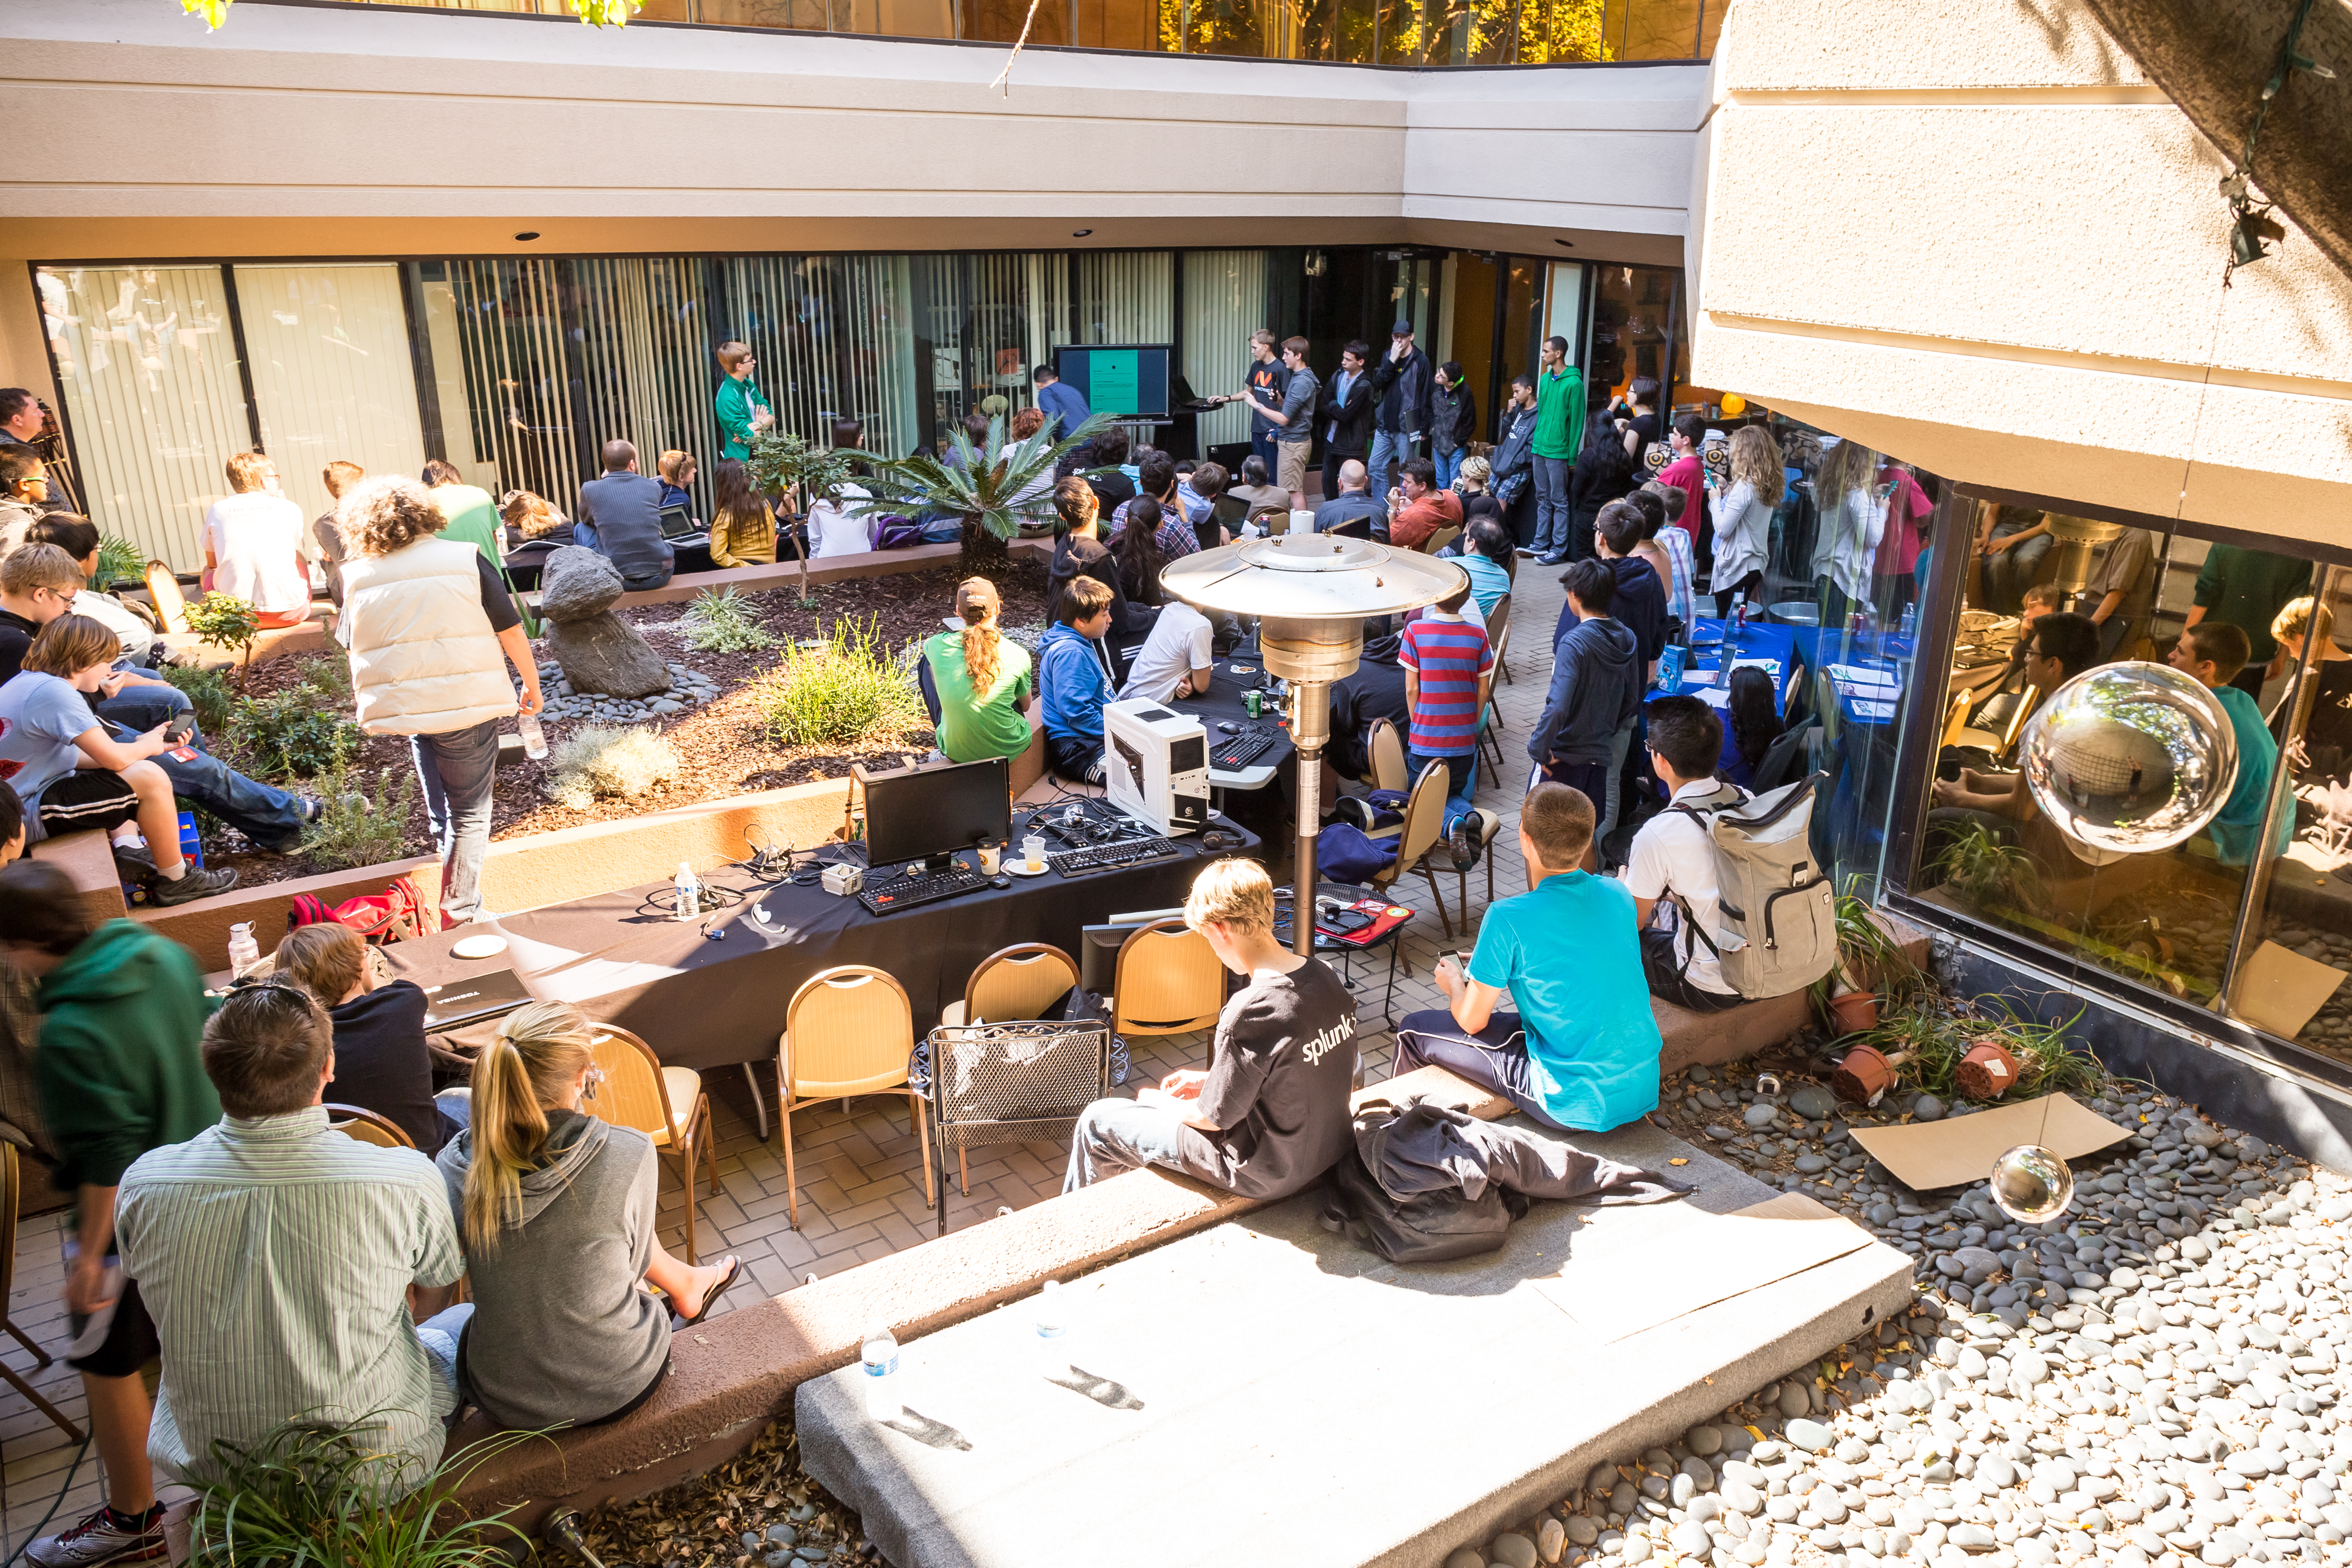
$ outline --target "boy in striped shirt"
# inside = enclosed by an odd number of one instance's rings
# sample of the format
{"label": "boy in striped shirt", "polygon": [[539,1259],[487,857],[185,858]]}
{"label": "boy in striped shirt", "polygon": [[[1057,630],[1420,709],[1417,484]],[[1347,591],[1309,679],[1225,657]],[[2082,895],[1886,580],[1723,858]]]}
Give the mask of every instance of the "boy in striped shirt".
{"label": "boy in striped shirt", "polygon": [[1477,754],[1480,678],[1492,668],[1493,655],[1482,626],[1460,614],[1472,591],[1466,582],[1404,627],[1397,660],[1405,672],[1410,722],[1406,760],[1409,778],[1416,780],[1432,762],[1443,762],[1448,774],[1446,825],[1468,811],[1475,786]]}

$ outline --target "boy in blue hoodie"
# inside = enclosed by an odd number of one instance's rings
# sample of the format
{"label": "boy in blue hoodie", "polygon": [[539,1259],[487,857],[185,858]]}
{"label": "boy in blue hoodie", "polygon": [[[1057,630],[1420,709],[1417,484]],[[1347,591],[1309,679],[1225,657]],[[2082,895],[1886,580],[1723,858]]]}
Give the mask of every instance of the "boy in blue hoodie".
{"label": "boy in blue hoodie", "polygon": [[[2252,660],[2251,640],[2242,628],[2224,622],[2203,620],[2183,631],[2168,661],[2210,689],[2230,718],[2236,738],[2239,765],[2235,786],[2208,829],[2221,864],[2241,868],[2254,860],[2278,757],[2278,746],[2255,698],[2231,683]],[[2294,805],[2292,797],[2282,804],[2267,858],[2284,854],[2294,839]]]}
{"label": "boy in blue hoodie", "polygon": [[1635,634],[1611,616],[1617,580],[1608,563],[1589,558],[1571,565],[1563,580],[1575,621],[1559,636],[1545,710],[1529,737],[1528,752],[1535,763],[1528,789],[1546,780],[1577,788],[1598,805],[1605,801],[1613,745],[1618,734],[1632,724],[1646,680]]}
{"label": "boy in blue hoodie", "polygon": [[1084,575],[1072,578],[1064,587],[1057,605],[1058,621],[1046,631],[1039,645],[1038,677],[1049,761],[1053,773],[1068,782],[1101,784],[1104,777],[1103,706],[1114,696],[1114,686],[1103,643],[1112,621],[1112,590],[1096,579]]}

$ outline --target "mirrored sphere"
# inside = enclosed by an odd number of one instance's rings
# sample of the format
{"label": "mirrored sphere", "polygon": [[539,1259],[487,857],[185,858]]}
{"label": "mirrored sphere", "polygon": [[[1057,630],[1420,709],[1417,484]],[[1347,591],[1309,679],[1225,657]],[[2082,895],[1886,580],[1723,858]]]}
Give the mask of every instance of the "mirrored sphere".
{"label": "mirrored sphere", "polygon": [[1996,1204],[2012,1218],[2023,1223],[2041,1225],[2051,1223],[2066,1214],[2074,1193],[2074,1180],[2067,1163],[2049,1149],[2037,1145],[2018,1145],[1997,1158],[1990,1176],[1990,1193]]}
{"label": "mirrored sphere", "polygon": [[2205,827],[2222,808],[2237,781],[2238,758],[2234,730],[2218,698],[2193,679],[2166,665],[2135,661],[2098,667],[2066,682],[2032,715],[2022,733],[2019,754],[2032,796],[2046,819],[2093,862],[2177,847]]}

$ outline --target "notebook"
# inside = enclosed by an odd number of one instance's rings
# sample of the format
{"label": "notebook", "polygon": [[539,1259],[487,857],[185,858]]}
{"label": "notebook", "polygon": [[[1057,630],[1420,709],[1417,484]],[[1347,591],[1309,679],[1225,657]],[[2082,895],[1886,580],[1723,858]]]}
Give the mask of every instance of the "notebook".
{"label": "notebook", "polygon": [[428,1009],[424,1021],[427,1029],[441,1030],[509,1012],[533,999],[512,969],[501,969],[447,982],[428,993]]}

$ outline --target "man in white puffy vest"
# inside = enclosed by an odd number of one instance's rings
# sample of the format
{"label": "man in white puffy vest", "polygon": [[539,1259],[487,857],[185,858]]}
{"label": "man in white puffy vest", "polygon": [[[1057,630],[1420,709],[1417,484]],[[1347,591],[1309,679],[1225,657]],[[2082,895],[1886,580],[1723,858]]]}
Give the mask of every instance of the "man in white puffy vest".
{"label": "man in white puffy vest", "polygon": [[[343,496],[338,516],[345,542],[344,600],[337,634],[349,651],[360,728],[371,735],[409,736],[435,840],[443,858],[440,907],[444,922],[473,921],[481,915],[479,881],[490,828],[498,722],[511,714],[537,714],[543,707],[535,660],[506,584],[488,560],[471,545],[434,537],[446,521],[426,489],[413,479],[394,477],[371,479]],[[522,679],[520,705],[505,665],[510,661]]]}

